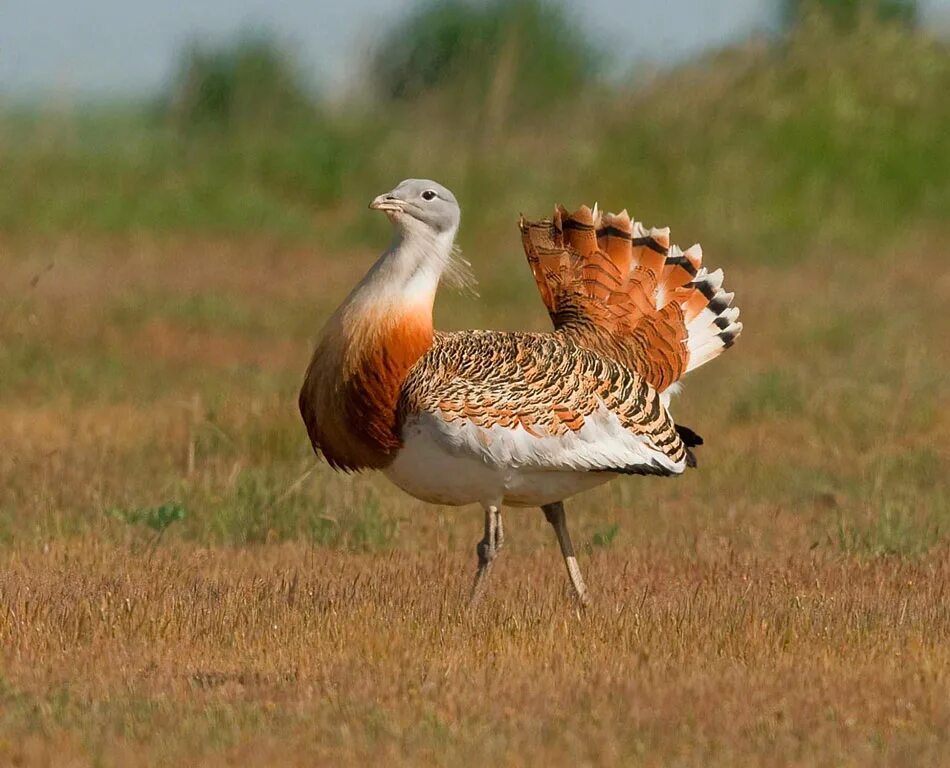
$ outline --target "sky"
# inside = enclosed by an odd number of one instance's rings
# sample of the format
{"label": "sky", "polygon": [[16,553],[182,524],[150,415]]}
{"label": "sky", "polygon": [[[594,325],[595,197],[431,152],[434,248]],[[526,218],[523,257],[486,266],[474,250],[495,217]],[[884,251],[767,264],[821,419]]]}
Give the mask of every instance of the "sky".
{"label": "sky", "polygon": [[[342,92],[358,76],[360,64],[379,32],[415,5],[413,0],[139,0],[0,0],[0,94],[31,96],[125,97],[157,90],[172,75],[177,52],[193,38],[222,40],[246,30],[268,30],[292,45],[312,82],[326,92]],[[775,27],[777,0],[566,0],[565,4],[621,69],[636,64],[663,66],[702,51]],[[950,18],[950,0],[922,0],[924,18]]]}

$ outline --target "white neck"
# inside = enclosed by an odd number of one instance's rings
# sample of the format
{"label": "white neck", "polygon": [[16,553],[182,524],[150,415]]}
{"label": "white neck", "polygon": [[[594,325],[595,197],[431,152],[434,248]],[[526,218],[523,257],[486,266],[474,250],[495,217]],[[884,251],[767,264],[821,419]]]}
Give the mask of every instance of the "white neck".
{"label": "white neck", "polygon": [[442,233],[436,233],[412,218],[402,222],[391,245],[379,258],[349,296],[344,305],[364,308],[377,307],[416,306],[431,311],[438,285],[443,273],[450,262],[456,231],[452,229]]}

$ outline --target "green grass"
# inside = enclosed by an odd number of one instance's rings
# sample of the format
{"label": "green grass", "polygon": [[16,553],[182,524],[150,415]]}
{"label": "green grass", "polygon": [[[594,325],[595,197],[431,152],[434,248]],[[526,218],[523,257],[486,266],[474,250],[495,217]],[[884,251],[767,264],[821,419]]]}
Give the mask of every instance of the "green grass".
{"label": "green grass", "polygon": [[743,388],[733,406],[733,415],[736,420],[750,422],[769,417],[793,417],[800,416],[803,409],[803,398],[800,384],[789,375],[779,370],[771,370],[758,375]]}
{"label": "green grass", "polygon": [[940,227],[950,206],[950,105],[932,96],[950,90],[950,51],[899,26],[866,25],[843,35],[826,22],[811,21],[779,46],[731,51],[683,69],[649,87],[615,92],[593,87],[577,96],[573,107],[561,105],[524,117],[487,137],[478,110],[443,110],[437,103],[341,108],[274,126],[265,122],[218,130],[183,131],[144,108],[6,115],[0,121],[0,157],[7,182],[0,194],[0,229],[9,232],[190,232],[261,235],[336,246],[375,241],[379,230],[365,227],[358,214],[368,198],[409,174],[440,178],[457,192],[465,208],[463,243],[478,246],[511,225],[513,214],[546,210],[552,199],[630,207],[646,221],[704,235],[704,242],[745,257],[794,265],[804,250],[823,244],[880,251],[882,243],[898,242],[908,227]]}
{"label": "green grass", "polygon": [[253,233],[300,238],[313,233],[313,208],[340,199],[340,181],[367,146],[343,131],[347,124],[334,127],[320,122],[297,128],[290,134],[186,135],[156,119],[151,110],[130,108],[88,113],[82,110],[54,116],[45,113],[5,116],[0,123],[0,153],[9,183],[0,194],[0,229],[44,233],[71,230],[112,233],[149,230],[239,234]]}

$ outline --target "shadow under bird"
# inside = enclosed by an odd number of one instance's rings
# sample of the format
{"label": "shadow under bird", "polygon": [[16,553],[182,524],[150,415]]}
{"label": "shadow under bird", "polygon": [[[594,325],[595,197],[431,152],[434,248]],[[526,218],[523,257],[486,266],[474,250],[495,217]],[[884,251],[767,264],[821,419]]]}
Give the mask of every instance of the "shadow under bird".
{"label": "shadow under bird", "polygon": [[502,506],[539,506],[553,527],[577,598],[586,605],[588,596],[567,529],[563,499],[623,475],[677,475],[696,465],[692,449],[703,442],[692,430],[675,424],[668,408],[680,378],[730,347],[742,330],[732,295],[722,290],[722,271],[707,272],[698,244],[684,251],[670,244],[668,229],[647,229],[624,212],[609,215],[583,206],[571,214],[558,205],[552,219],[519,222],[526,257],[555,328],[549,333],[484,331],[440,332],[433,329],[432,310],[439,281],[460,271],[455,243],[461,212],[453,193],[434,181],[410,179],[372,201],[370,208],[385,212],[394,226],[395,239],[327,322],[318,341],[298,401],[313,446],[334,468],[345,471],[380,470],[397,486],[423,501],[451,505],[480,504],[484,511],[484,536],[477,547],[478,564],[471,600],[477,601],[503,541]]}

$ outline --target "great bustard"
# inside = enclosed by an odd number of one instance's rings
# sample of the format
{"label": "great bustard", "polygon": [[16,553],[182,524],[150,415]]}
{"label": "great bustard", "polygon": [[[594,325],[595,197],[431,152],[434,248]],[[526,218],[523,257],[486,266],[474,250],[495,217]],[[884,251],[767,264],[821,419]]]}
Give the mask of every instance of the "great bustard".
{"label": "great bustard", "polygon": [[678,379],[728,348],[743,329],[730,293],[722,291],[722,271],[706,272],[698,244],[684,252],[669,243],[669,229],[646,229],[624,212],[614,215],[583,207],[571,214],[558,206],[552,220],[519,223],[526,256],[554,325],[553,333],[480,331],[434,332],[431,313],[440,279],[456,265],[454,243],[461,213],[453,193],[436,182],[413,179],[374,199],[369,207],[385,212],[396,229],[393,242],[326,323],[308,369],[298,403],[313,446],[335,468],[346,471],[378,469],[403,490],[424,501],[448,505],[481,504],[485,517],[484,537],[477,546],[478,564],[472,596],[477,600],[503,540],[502,506],[540,506],[556,534],[571,581],[582,604],[589,600],[566,526],[563,499],[624,474],[676,475],[696,464],[691,448],[703,442],[695,433],[674,423],[667,406]]}

